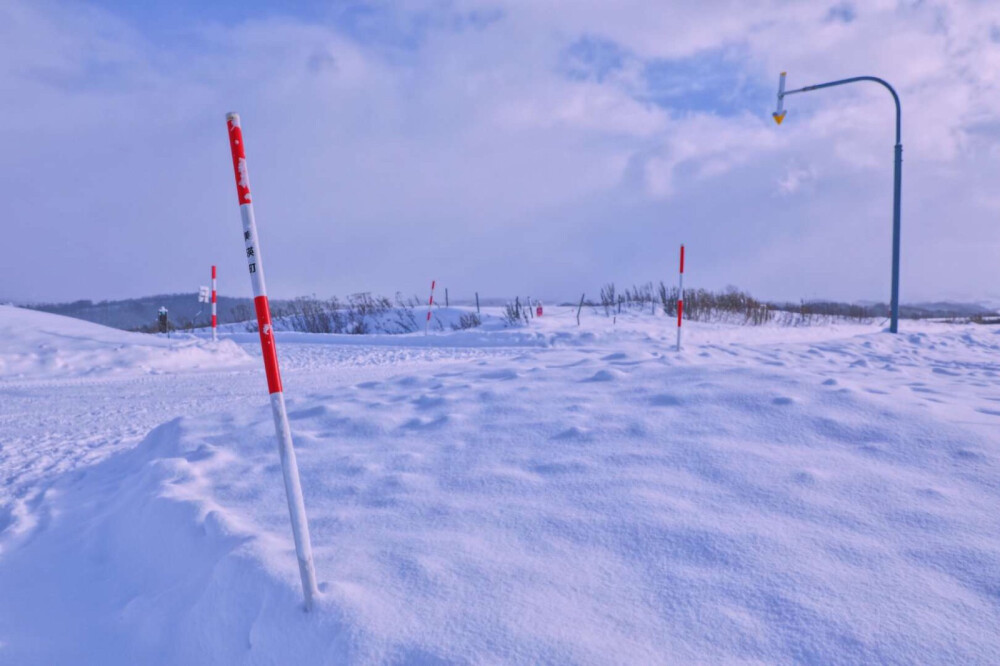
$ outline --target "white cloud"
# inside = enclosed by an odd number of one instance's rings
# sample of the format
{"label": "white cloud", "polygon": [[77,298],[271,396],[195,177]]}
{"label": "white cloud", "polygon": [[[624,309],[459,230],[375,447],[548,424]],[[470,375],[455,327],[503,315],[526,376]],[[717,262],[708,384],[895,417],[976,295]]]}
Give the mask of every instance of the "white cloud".
{"label": "white cloud", "polygon": [[[878,74],[897,86],[904,104],[904,298],[932,298],[941,290],[968,293],[996,280],[995,203],[981,194],[1000,174],[1000,164],[989,156],[999,143],[1000,9],[995,3],[869,1],[831,15],[832,2],[567,2],[409,2],[380,11],[388,35],[423,26],[413,43],[360,39],[339,26],[290,18],[255,18],[224,25],[191,19],[176,44],[151,39],[116,15],[72,4],[9,0],[0,10],[1,116],[0,194],[8,204],[16,251],[0,270],[8,295],[35,298],[97,297],[194,288],[209,262],[222,265],[230,293],[245,291],[223,113],[242,111],[269,275],[275,294],[410,290],[433,273],[460,291],[565,295],[612,279],[641,281],[663,275],[659,251],[684,237],[704,263],[697,276],[705,286],[744,285],[769,296],[796,298],[795,289],[842,298],[882,298],[892,152],[892,105],[885,91],[868,84],[789,97],[789,117],[780,129],[769,122],[773,92],[748,100],[743,111],[720,113],[704,102],[689,108],[653,104],[642,67],[657,58],[696,63],[707,53],[732,50],[736,77],[769,92],[782,68],[793,86],[860,74]],[[628,55],[620,68],[601,78],[570,79],[561,66],[567,48],[585,36],[608,40]],[[828,250],[851,219],[849,242],[859,254],[849,280]],[[944,243],[974,259],[949,272],[928,248]],[[796,280],[772,268],[778,249],[795,254]],[[490,20],[455,19],[475,9]]]}
{"label": "white cloud", "polygon": [[782,175],[777,179],[776,184],[778,192],[783,195],[790,195],[795,194],[804,188],[812,184],[817,179],[817,173],[815,168],[805,168],[791,164],[786,169]]}

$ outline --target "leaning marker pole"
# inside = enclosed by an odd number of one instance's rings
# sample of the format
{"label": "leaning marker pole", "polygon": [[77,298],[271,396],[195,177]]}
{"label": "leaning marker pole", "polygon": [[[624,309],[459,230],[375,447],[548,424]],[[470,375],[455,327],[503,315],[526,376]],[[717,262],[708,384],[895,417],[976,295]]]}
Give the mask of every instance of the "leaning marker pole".
{"label": "leaning marker pole", "polygon": [[685,249],[683,243],[680,247],[679,289],[677,307],[677,341],[676,348],[679,352],[681,348],[681,332],[682,324],[683,302],[683,283],[684,271]]}
{"label": "leaning marker pole", "polygon": [[298,469],[283,394],[261,258],[252,202],[240,119],[238,113],[228,113],[227,122],[243,228],[243,239],[253,291],[265,370],[275,426],[284,481],[306,610],[312,609],[314,597],[318,594],[307,521]]}

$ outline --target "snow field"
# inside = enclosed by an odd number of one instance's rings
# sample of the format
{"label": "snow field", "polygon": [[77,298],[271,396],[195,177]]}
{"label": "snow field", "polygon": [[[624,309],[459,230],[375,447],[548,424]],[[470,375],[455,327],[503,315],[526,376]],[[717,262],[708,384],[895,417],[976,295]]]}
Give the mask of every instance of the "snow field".
{"label": "snow field", "polygon": [[[791,329],[690,326],[681,355],[672,352],[673,330],[657,319],[586,320],[581,332],[556,318],[542,319],[503,346],[505,332],[469,332],[479,343],[457,347],[452,334],[333,344],[282,333],[279,345],[322,594],[316,613],[302,614],[296,565],[263,378],[246,368],[143,378],[161,388],[159,426],[131,450],[80,460],[62,452],[73,445],[71,424],[54,421],[42,448],[57,464],[51,474],[36,469],[20,492],[34,493],[15,534],[0,534],[0,663],[401,663],[996,663],[1000,657],[1000,518],[997,513],[1000,406],[1000,336],[994,328],[909,324],[898,338],[855,326]],[[45,392],[80,403],[135,386],[136,378],[45,383]],[[4,389],[27,405],[40,398],[29,382]],[[4,420],[20,438],[35,436],[25,416]],[[226,387],[210,408],[197,398],[211,386]],[[129,434],[113,449],[128,449]]]}

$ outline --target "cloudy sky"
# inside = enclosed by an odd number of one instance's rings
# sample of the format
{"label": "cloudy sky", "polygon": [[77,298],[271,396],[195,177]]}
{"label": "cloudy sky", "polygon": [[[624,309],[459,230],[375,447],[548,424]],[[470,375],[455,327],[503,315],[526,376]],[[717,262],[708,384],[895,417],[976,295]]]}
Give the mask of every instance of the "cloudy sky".
{"label": "cloudy sky", "polygon": [[250,294],[224,118],[230,109],[241,112],[260,235],[272,297],[345,294],[360,291],[423,293],[433,277],[455,296],[532,294],[553,299],[594,292],[607,280],[621,285],[675,277],[678,243],[689,246],[688,284],[715,288],[736,284],[766,298],[889,299],[894,107],[884,88],[862,84],[790,97],[780,129],[771,120],[779,71],[787,70],[789,88],[867,73],[894,83],[903,101],[903,302],[942,298],[1000,300],[1000,2],[968,0],[779,1],[414,0],[398,2],[130,1],[1,0],[0,13],[0,208],[4,258],[0,265],[0,298],[27,300],[103,299],[192,290],[207,282],[209,264],[219,263],[221,293]]}

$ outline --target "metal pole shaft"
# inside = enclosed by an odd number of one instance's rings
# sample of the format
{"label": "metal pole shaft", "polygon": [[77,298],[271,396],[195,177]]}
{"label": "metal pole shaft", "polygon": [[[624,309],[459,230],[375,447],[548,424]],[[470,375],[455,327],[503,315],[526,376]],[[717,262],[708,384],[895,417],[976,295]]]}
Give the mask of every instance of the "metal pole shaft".
{"label": "metal pole shaft", "polygon": [[305,610],[310,611],[318,592],[311,548],[311,543],[298,468],[287,416],[266,289],[249,183],[244,144],[239,115],[235,113],[228,113],[227,121],[239,200],[246,254],[253,291],[264,364],[276,433],[285,489],[304,598]]}
{"label": "metal pole shaft", "polygon": [[897,142],[895,149],[894,172],[894,197],[893,222],[892,271],[891,300],[891,310],[890,333],[898,333],[899,303],[900,261],[901,229],[901,179],[902,157],[902,145]]}

